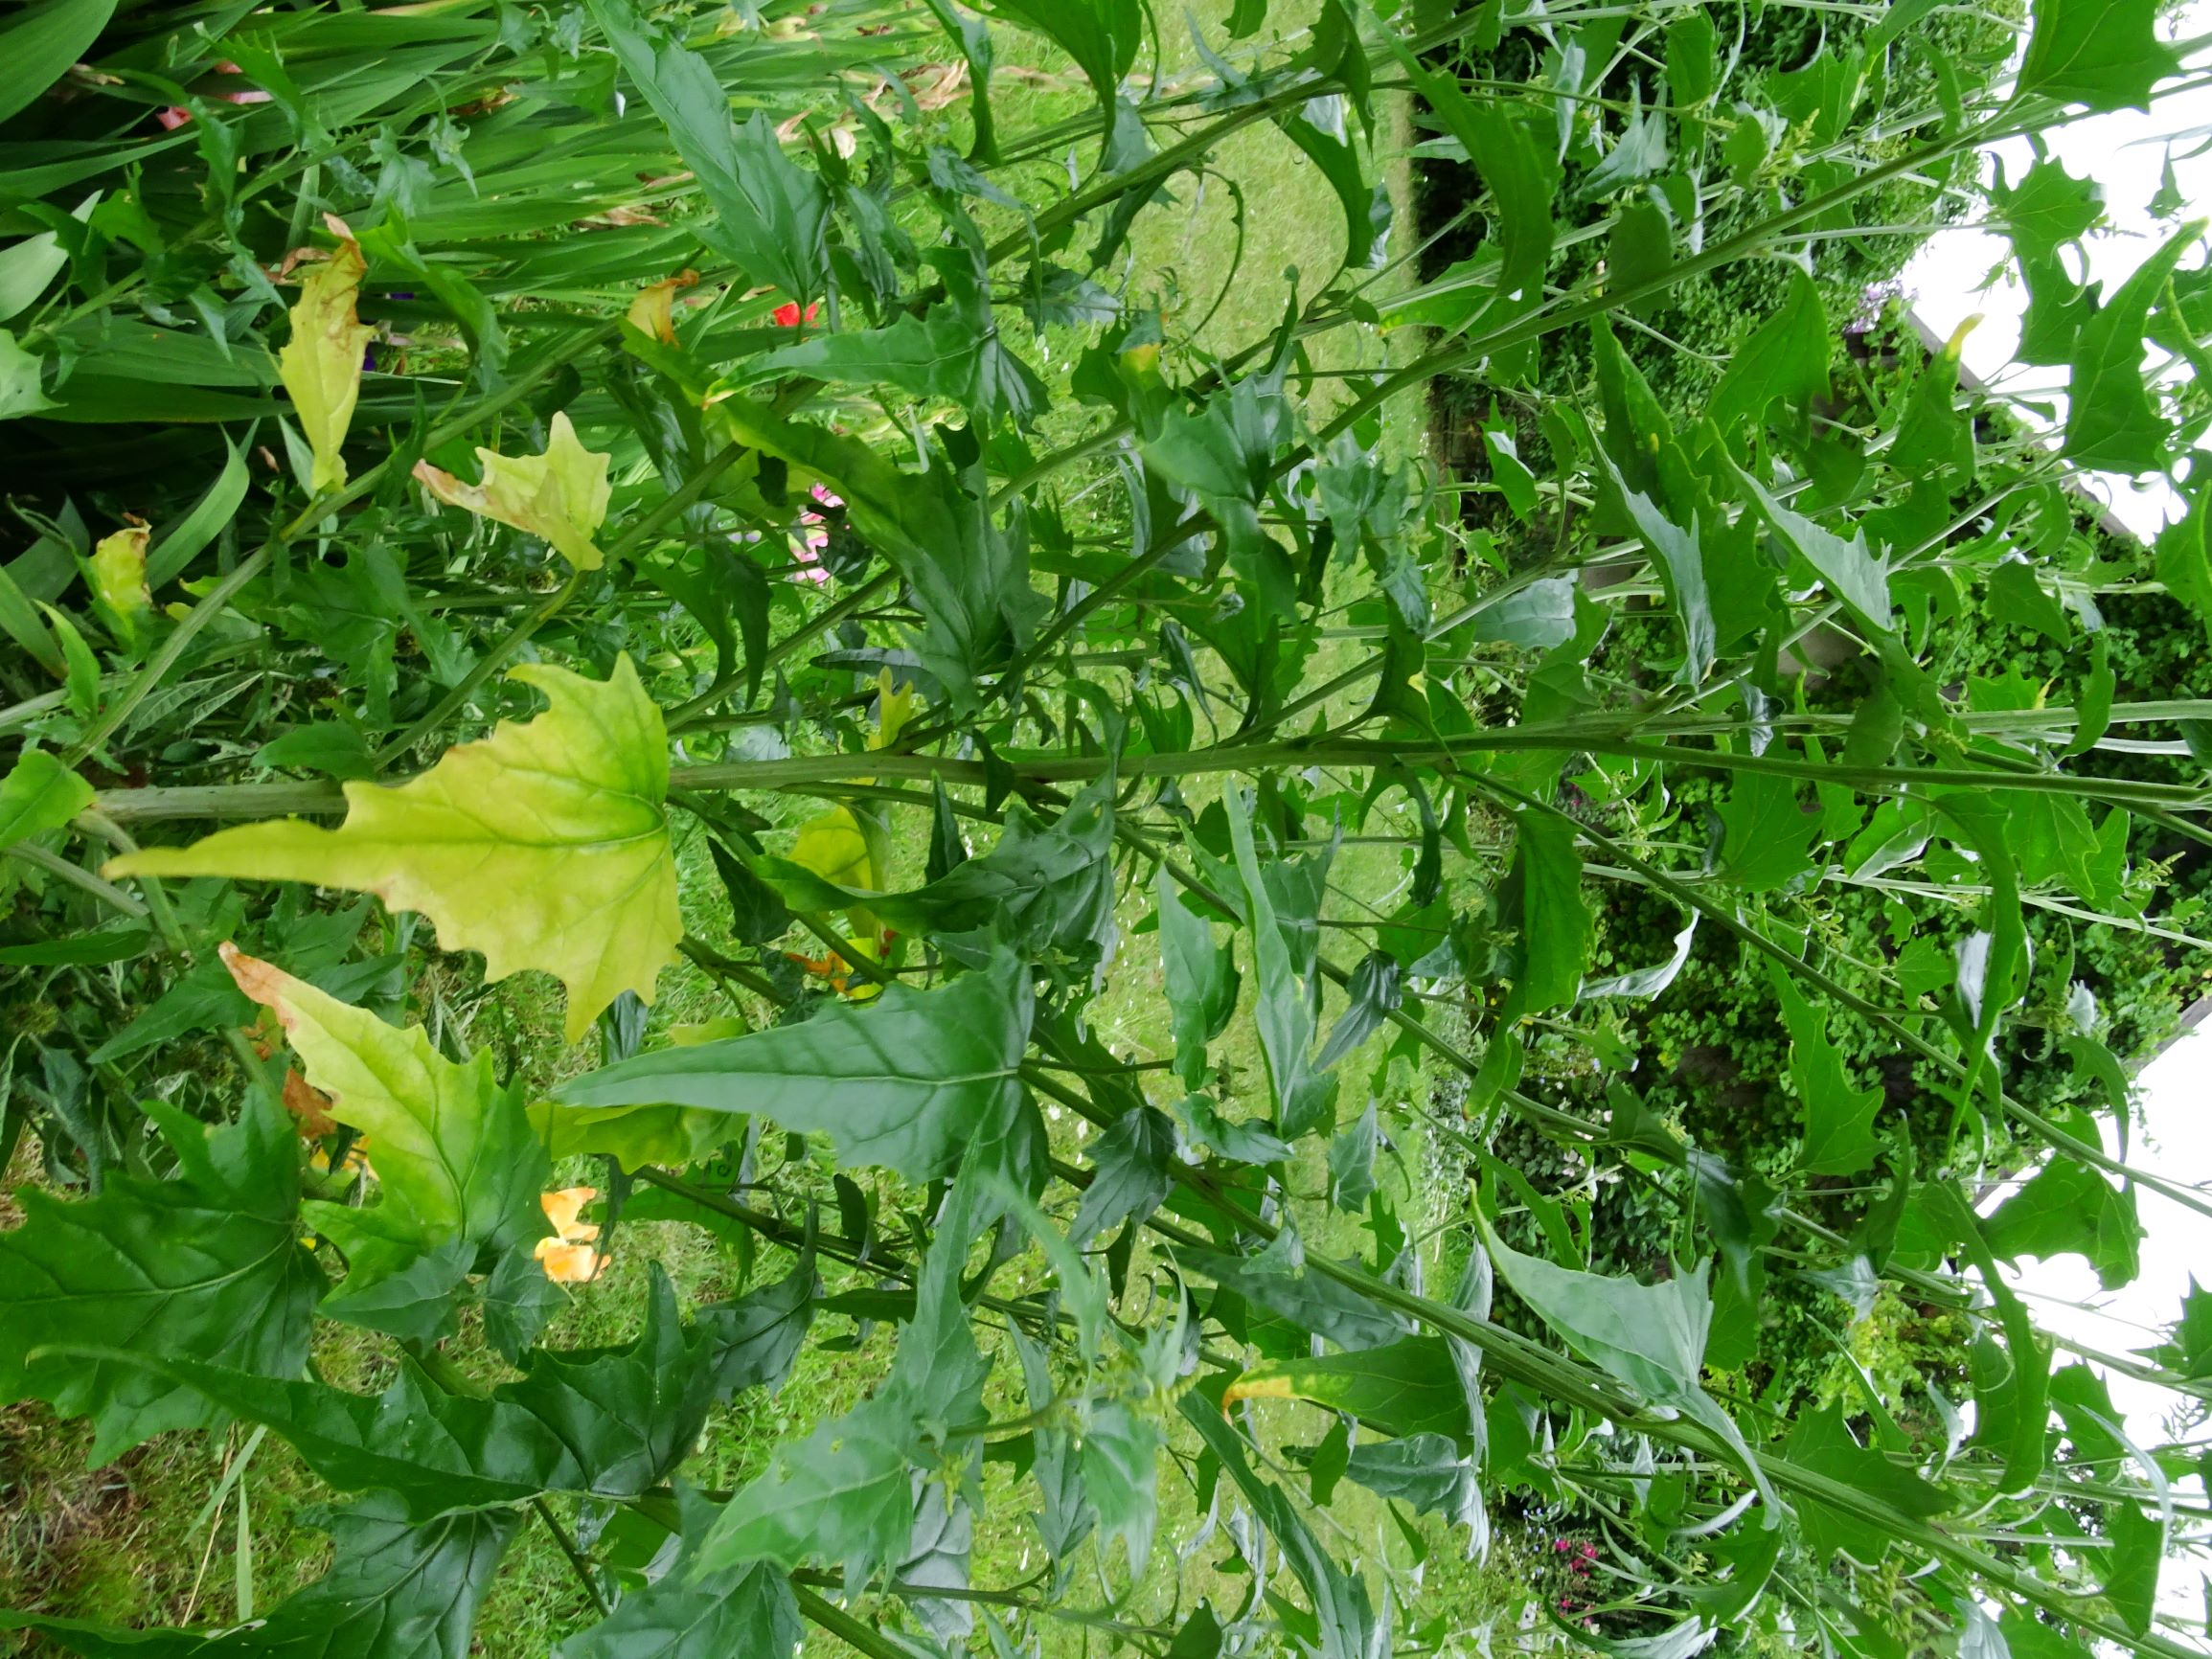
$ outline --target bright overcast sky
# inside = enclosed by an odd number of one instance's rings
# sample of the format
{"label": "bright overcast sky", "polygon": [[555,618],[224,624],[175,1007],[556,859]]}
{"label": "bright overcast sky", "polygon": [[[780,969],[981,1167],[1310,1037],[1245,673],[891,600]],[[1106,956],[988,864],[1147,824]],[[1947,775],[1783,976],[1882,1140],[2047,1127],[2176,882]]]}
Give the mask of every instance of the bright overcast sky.
{"label": "bright overcast sky", "polygon": [[[2087,120],[2048,135],[2049,150],[2076,175],[2094,178],[2104,190],[2107,227],[2087,239],[2087,273],[2113,289],[2175,227],[2152,219],[2148,204],[2160,187],[2170,134],[2195,133],[2173,144],[2173,165],[2188,218],[2212,211],[2212,148],[2193,158],[2187,152],[2212,141],[2212,94],[2161,101],[2150,115],[2130,111]],[[2112,1352],[2139,1349],[2160,1340],[2158,1329],[2174,1321],[2194,1273],[2212,1284],[2212,1222],[2154,1193],[2137,1193],[2145,1230],[2141,1277],[2115,1294],[2102,1295],[2085,1261],[2068,1256],[2013,1276],[2045,1328]],[[1937,236],[1907,267],[1903,284],[1924,320],[1943,337],[1974,312],[1985,319],[1965,343],[1964,361],[1980,377],[2004,390],[2052,401],[2064,417],[2064,370],[2013,366],[2025,293],[2002,269],[2010,247],[2002,238],[1964,227]],[[2155,1059],[2138,1079],[2142,1118],[2129,1150],[2132,1160],[2212,1194],[2212,1021]],[[2136,1445],[2152,1447],[2170,1439],[2165,1420],[2177,1398],[2155,1387],[2111,1375],[2109,1391]],[[2151,535],[2178,511],[2171,489],[2137,489],[2129,480],[2098,478],[2091,485],[2138,534]],[[2185,1617],[2201,1618],[2201,1556],[2170,1559],[2162,1576],[2161,1603]],[[2212,33],[2212,0],[2194,0],[2177,18],[2172,33],[2179,39]],[[2017,183],[2033,156],[2025,140],[1996,147],[2010,179]]]}
{"label": "bright overcast sky", "polygon": [[[2192,134],[2172,145],[2172,162],[2188,218],[2212,207],[2212,148],[2194,157],[2187,153],[2212,141],[2212,94],[2159,100],[2151,113],[2125,111],[2082,120],[2046,135],[2048,150],[2075,175],[2094,179],[2104,191],[2106,226],[2087,239],[2087,276],[2104,283],[2107,296],[2177,227],[2152,218],[2148,209],[2161,183],[2170,134]],[[2017,278],[2003,270],[2011,246],[2003,236],[1962,227],[1933,237],[1907,266],[1902,282],[1923,319],[1945,338],[1967,317],[1979,313],[1984,319],[1965,343],[1964,361],[1977,375],[2006,391],[2050,402],[2064,418],[2065,370],[2013,365],[2026,296]],[[2163,486],[2138,491],[2129,480],[2099,478],[2095,486],[2124,523],[2149,535],[2173,515],[2173,492]],[[1987,154],[2002,161],[2008,179],[2017,185],[2034,158],[2029,143],[2023,138],[1994,147]],[[2212,31],[2212,0],[2194,0],[2178,17],[2174,34],[2184,39]]]}

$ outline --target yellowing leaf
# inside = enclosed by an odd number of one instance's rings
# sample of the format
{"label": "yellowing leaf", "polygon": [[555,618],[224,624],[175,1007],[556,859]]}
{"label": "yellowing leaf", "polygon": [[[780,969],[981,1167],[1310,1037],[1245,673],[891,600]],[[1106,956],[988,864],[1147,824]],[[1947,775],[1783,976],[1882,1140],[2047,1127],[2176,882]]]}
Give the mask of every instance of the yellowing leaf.
{"label": "yellowing leaf", "polygon": [[913,683],[895,689],[890,669],[879,669],[878,683],[878,725],[867,745],[871,751],[886,750],[895,742],[921,706]]}
{"label": "yellowing leaf", "polygon": [[[802,825],[789,860],[835,885],[866,891],[878,890],[882,886],[867,837],[854,812],[840,806]],[[855,953],[874,960],[881,948],[881,921],[871,909],[848,906],[845,913]],[[819,963],[799,959],[803,966],[833,980],[841,979],[845,962],[835,953]]]}
{"label": "yellowing leaf", "polygon": [[188,848],[147,849],[108,864],[110,875],[221,875],[244,879],[288,879],[375,893],[390,906],[428,915],[445,948],[481,950],[491,981],[528,967],[554,973],[568,989],[567,1035],[573,1042],[624,989],[650,1002],[658,971],[673,958],[681,934],[676,875],[664,809],[669,769],[663,721],[626,655],[604,684],[545,664],[518,668],[510,673],[545,693],[549,708],[532,721],[501,723],[490,739],[451,748],[430,771],[396,787],[349,782],[347,820],[335,831],[292,819],[222,830]]}
{"label": "yellowing leaf", "polygon": [[803,824],[789,856],[794,863],[837,885],[872,890],[879,886],[866,839],[853,812],[840,806]]}
{"label": "yellowing leaf", "polygon": [[695,285],[700,281],[697,272],[687,268],[676,277],[645,286],[632,301],[626,320],[643,332],[667,344],[676,344],[673,322],[673,299],[677,290]]}
{"label": "yellowing leaf", "polygon": [[341,220],[329,216],[326,221],[340,242],[332,257],[310,267],[302,282],[300,298],[290,309],[291,338],[279,353],[279,371],[314,456],[310,486],[317,493],[344,487],[348,475],[341,452],[357,399],[365,349],[375,330],[358,321],[355,298],[367,265],[359,246]]}
{"label": "yellowing leaf", "polygon": [[[802,825],[788,860],[835,885],[865,891],[879,891],[884,886],[869,838],[853,811],[840,806]],[[912,685],[895,690],[889,669],[878,670],[876,729],[867,741],[871,753],[888,749],[921,708]],[[869,908],[847,907],[846,913],[856,953],[874,960],[884,943],[881,920]],[[796,957],[809,970],[837,980],[846,964],[834,955],[819,963]],[[875,994],[870,987],[862,997]]]}
{"label": "yellowing leaf", "polygon": [[537,1157],[515,1091],[498,1085],[488,1051],[460,1065],[438,1054],[422,1028],[398,1029],[225,943],[219,954],[245,995],[275,1012],[309,1083],[328,1098],[331,1116],[363,1132],[375,1146],[375,1167],[391,1233],[404,1229],[426,1240],[490,1240],[542,1233],[532,1213],[542,1157]]}
{"label": "yellowing leaf", "polygon": [[604,556],[591,537],[604,520],[611,493],[607,476],[608,455],[584,450],[565,412],[553,416],[546,451],[539,456],[505,457],[481,447],[476,451],[484,472],[481,484],[468,485],[425,461],[417,463],[413,474],[442,501],[538,536],[559,551],[578,571],[600,568]]}
{"label": "yellowing leaf", "polygon": [[727,1114],[662,1103],[601,1108],[575,1108],[543,1100],[530,1104],[527,1112],[535,1134],[551,1157],[557,1160],[576,1155],[612,1156],[629,1173],[651,1164],[679,1168],[706,1159],[731,1138],[731,1125]]}
{"label": "yellowing leaf", "polygon": [[95,599],[127,642],[136,638],[141,621],[150,613],[151,603],[146,574],[147,551],[150,533],[143,527],[128,527],[100,540],[86,565]]}

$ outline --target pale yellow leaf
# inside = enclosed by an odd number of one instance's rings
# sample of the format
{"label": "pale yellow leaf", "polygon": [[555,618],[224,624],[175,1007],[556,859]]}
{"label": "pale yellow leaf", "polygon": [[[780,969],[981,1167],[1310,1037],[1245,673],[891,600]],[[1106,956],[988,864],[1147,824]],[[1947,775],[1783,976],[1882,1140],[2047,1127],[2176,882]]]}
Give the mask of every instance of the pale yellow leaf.
{"label": "pale yellow leaf", "polygon": [[476,451],[484,472],[481,484],[468,485],[425,461],[416,464],[414,476],[443,501],[538,536],[556,548],[580,572],[600,568],[604,556],[592,538],[605,517],[611,492],[607,476],[608,455],[584,449],[564,411],[552,417],[546,452],[536,456],[506,457],[482,447]]}
{"label": "pale yellow leaf", "polygon": [[568,989],[567,1035],[575,1041],[625,989],[651,1002],[658,971],[673,959],[682,933],[675,870],[665,811],[669,763],[663,720],[626,655],[604,684],[546,664],[514,669],[510,674],[545,693],[548,709],[531,721],[501,723],[489,739],[450,749],[431,770],[399,786],[348,783],[348,819],[335,831],[292,819],[222,830],[187,848],[150,848],[110,862],[110,875],[202,875],[297,880],[375,893],[390,907],[428,915],[445,948],[481,950],[491,981],[529,967],[553,973]]}
{"label": "pale yellow leaf", "polygon": [[100,540],[86,564],[95,599],[127,642],[136,638],[141,622],[151,612],[151,601],[145,574],[149,531],[141,527],[128,527]]}
{"label": "pale yellow leaf", "polygon": [[224,943],[219,955],[242,992],[276,1014],[313,1091],[318,1091],[331,1117],[360,1131],[371,1146],[384,1202],[377,1213],[382,1230],[428,1240],[489,1239],[521,1231],[515,1213],[526,1203],[534,1170],[521,1154],[535,1152],[516,1091],[499,1086],[488,1052],[461,1065],[437,1053],[422,1027],[398,1028]]}
{"label": "pale yellow leaf", "polygon": [[645,286],[632,301],[627,319],[630,325],[652,337],[672,345],[676,341],[673,322],[673,302],[675,291],[697,284],[699,278],[697,272],[687,268],[676,277]]}
{"label": "pale yellow leaf", "polygon": [[334,218],[330,224],[341,239],[332,257],[310,266],[302,282],[300,298],[290,309],[291,338],[279,353],[279,370],[313,455],[311,489],[319,493],[343,488],[348,476],[341,451],[358,398],[365,349],[375,330],[358,320],[355,299],[367,266],[359,245]]}

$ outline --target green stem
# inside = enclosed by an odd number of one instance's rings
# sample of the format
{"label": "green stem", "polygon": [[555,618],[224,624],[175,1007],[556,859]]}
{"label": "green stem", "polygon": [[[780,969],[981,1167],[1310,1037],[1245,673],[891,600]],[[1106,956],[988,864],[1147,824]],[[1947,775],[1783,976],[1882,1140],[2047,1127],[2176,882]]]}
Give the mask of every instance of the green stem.
{"label": "green stem", "polygon": [[585,1592],[599,1618],[604,1620],[611,1611],[599,1585],[595,1570],[553,1511],[542,1493],[530,1498],[531,1507],[552,1535]]}
{"label": "green stem", "polygon": [[582,572],[573,572],[558,588],[542,599],[499,640],[485,650],[464,677],[424,715],[378,749],[372,761],[380,772],[411,750],[422,738],[433,731],[467,703],[485,683],[503,667],[509,658],[565,605],[582,583]]}
{"label": "green stem", "polygon": [[[1339,738],[1240,746],[1230,742],[1189,753],[1127,756],[1115,763],[1122,778],[1178,778],[1228,773],[1255,773],[1269,767],[1415,765],[1452,770],[1470,755],[1552,750],[1646,760],[1721,773],[1765,773],[1886,797],[1910,791],[1952,789],[2061,795],[2150,812],[2205,805],[2202,789],[2047,773],[1953,767],[1862,767],[1646,742],[1585,726],[1521,726],[1464,735],[1443,744]],[[671,789],[780,791],[878,779],[982,784],[990,780],[984,761],[885,751],[673,767],[670,775]],[[277,784],[110,790],[97,797],[100,810],[118,820],[193,817],[245,818],[337,810],[343,796],[327,784]],[[1102,756],[1007,756],[1014,777],[1027,784],[1082,784],[1103,775],[1109,762]]]}
{"label": "green stem", "polygon": [[828,1601],[808,1585],[794,1581],[793,1590],[802,1613],[812,1623],[871,1659],[911,1659],[907,1650],[887,1641],[874,1629]]}
{"label": "green stem", "polygon": [[42,846],[31,841],[19,841],[0,848],[0,856],[11,857],[43,871],[76,887],[135,920],[148,920],[148,907],[124,890]]}

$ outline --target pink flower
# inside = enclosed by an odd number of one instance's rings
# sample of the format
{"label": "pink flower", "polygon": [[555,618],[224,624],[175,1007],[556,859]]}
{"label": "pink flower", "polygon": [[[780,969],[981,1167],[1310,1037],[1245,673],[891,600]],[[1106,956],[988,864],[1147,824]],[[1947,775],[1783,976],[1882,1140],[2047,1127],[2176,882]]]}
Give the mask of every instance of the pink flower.
{"label": "pink flower", "polygon": [[791,549],[794,559],[805,568],[790,573],[789,580],[810,582],[819,585],[827,583],[830,574],[820,563],[820,551],[828,546],[826,534],[810,531],[804,534],[803,539],[794,534]]}
{"label": "pink flower", "polygon": [[166,106],[156,112],[154,118],[165,130],[173,131],[194,119],[191,111],[180,106]]}

